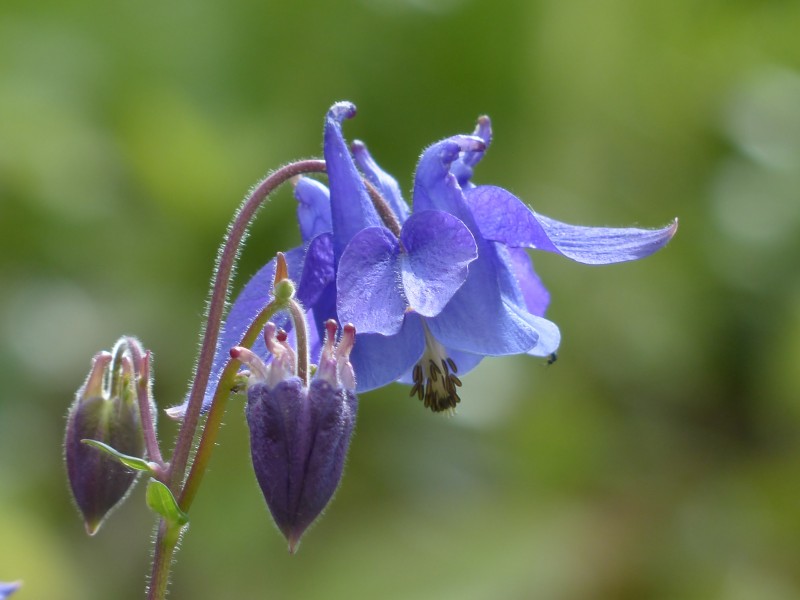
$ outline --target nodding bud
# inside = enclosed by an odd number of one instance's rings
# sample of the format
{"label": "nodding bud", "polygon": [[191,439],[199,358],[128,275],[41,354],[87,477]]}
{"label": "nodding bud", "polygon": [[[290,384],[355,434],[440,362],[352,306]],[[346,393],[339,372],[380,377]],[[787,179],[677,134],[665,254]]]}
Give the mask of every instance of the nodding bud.
{"label": "nodding bud", "polygon": [[[136,385],[131,357],[122,351],[115,351],[115,356],[107,352],[101,352],[94,357],[90,372],[84,384],[78,391],[75,399],[68,412],[65,439],[65,458],[68,477],[73,497],[83,517],[88,535],[94,535],[110,511],[126,497],[138,474],[103,452],[80,441],[86,439],[97,440],[112,447],[121,453],[141,458],[145,452],[143,432],[136,396]],[[120,341],[116,349],[132,340]]]}
{"label": "nodding bud", "polygon": [[268,367],[257,356],[243,348],[235,348],[231,354],[249,367],[251,375],[248,382],[246,415],[250,433],[251,455],[256,476],[274,521],[289,543],[289,551],[294,553],[302,535],[328,504],[340,481],[355,422],[358,402],[354,392],[355,384],[348,358],[354,341],[354,327],[347,326],[336,345],[337,324],[330,320],[326,326],[327,333],[317,374],[306,387],[297,375],[293,351],[273,328],[266,331],[267,346],[273,354],[273,360]]}

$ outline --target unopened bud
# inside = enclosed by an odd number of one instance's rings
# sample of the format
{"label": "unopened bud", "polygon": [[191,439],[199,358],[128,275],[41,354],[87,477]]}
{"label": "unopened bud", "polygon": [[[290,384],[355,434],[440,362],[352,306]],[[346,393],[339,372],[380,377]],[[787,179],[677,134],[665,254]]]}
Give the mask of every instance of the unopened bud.
{"label": "unopened bud", "polygon": [[[251,439],[251,455],[256,476],[275,523],[289,542],[289,552],[294,552],[302,535],[328,504],[340,481],[347,452],[355,423],[358,402],[350,382],[351,369],[347,357],[352,346],[354,332],[348,329],[338,347],[335,340],[336,326],[334,322],[328,331],[317,375],[307,388],[294,372],[287,371],[285,362],[274,359],[269,366],[251,363],[261,360],[251,353],[236,351],[237,357],[250,367],[246,413]],[[276,351],[283,346],[278,342],[266,344]],[[279,372],[280,380],[272,377]],[[256,378],[253,373],[264,373]]]}
{"label": "unopened bud", "polygon": [[101,441],[121,453],[137,457],[143,456],[145,451],[143,433],[136,395],[134,376],[130,358],[120,351],[116,360],[106,351],[94,357],[92,368],[83,386],[78,390],[75,400],[69,409],[65,439],[65,456],[68,478],[74,499],[84,519],[87,533],[94,535],[110,511],[124,499],[135,481],[137,473],[121,464],[104,452],[81,442],[85,439]]}

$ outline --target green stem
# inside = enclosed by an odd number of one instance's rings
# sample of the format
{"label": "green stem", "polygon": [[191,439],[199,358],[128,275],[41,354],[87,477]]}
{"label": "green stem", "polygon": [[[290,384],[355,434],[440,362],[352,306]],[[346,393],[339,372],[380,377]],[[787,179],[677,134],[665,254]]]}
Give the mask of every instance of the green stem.
{"label": "green stem", "polygon": [[172,560],[179,541],[182,527],[169,524],[162,518],[159,524],[152,569],[147,596],[147,600],[165,600],[166,592],[168,586]]}

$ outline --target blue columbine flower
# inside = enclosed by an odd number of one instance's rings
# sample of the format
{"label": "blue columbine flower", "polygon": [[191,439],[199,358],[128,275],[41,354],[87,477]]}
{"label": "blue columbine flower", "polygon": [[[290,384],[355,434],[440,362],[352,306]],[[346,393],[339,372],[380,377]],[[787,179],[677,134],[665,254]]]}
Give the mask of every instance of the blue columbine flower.
{"label": "blue columbine flower", "polygon": [[[544,317],[550,296],[533,269],[526,248],[556,253],[583,264],[607,264],[644,258],[663,247],[676,232],[677,221],[662,229],[606,228],[569,225],[538,214],[506,190],[493,186],[476,186],[471,180],[473,171],[491,142],[491,122],[482,116],[472,135],[456,135],[426,148],[417,166],[413,190],[413,211],[409,211],[396,180],[382,170],[360,142],[348,148],[341,131],[342,120],[355,116],[355,105],[341,101],[328,110],[324,130],[324,151],[330,187],[302,178],[297,186],[298,214],[304,246],[289,252],[290,276],[301,281],[297,296],[311,312],[319,334],[328,318],[354,323],[360,335],[351,357],[360,393],[397,381],[413,384],[412,392],[434,411],[451,410],[458,402],[459,375],[473,369],[484,357],[524,353],[542,357],[553,354],[561,341],[558,327]],[[241,332],[264,305],[272,271],[269,266],[247,284],[232,308],[224,331]],[[368,181],[384,202],[372,199],[364,180]],[[310,281],[306,292],[302,280]]]}
{"label": "blue columbine flower", "polygon": [[[561,338],[557,326],[543,317],[549,298],[523,248],[546,250],[585,264],[605,264],[643,258],[664,246],[675,232],[676,223],[659,230],[581,227],[565,224],[535,213],[507,191],[497,187],[471,184],[472,168],[479,162],[491,140],[490,119],[481,117],[473,136],[453,136],[430,146],[421,156],[415,176],[412,217],[404,218],[402,209],[395,212],[405,228],[414,215],[436,210],[452,216],[465,225],[475,241],[479,256],[468,264],[468,277],[447,300],[426,313],[396,300],[402,297],[396,263],[376,276],[375,259],[381,240],[374,225],[375,211],[367,203],[350,201],[359,189],[364,190],[356,165],[392,206],[405,206],[395,181],[374,163],[363,144],[354,145],[353,154],[342,150],[341,121],[354,115],[354,105],[343,103],[333,106],[326,121],[325,156],[329,173],[334,249],[343,248],[337,255],[337,311],[340,319],[354,323],[361,335],[352,357],[361,392],[378,387],[395,380],[414,381],[413,391],[434,411],[452,409],[458,401],[456,367],[462,374],[475,366],[485,356],[524,353],[545,357],[556,351]],[[438,290],[428,285],[424,294],[436,294]],[[348,224],[342,231],[337,230],[337,222]]]}

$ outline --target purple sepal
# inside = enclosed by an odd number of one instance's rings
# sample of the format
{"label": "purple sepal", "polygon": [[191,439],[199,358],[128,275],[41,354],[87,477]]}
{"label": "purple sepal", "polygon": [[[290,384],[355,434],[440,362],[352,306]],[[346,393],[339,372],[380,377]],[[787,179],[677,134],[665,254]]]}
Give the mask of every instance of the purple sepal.
{"label": "purple sepal", "polygon": [[358,232],[366,227],[381,226],[381,221],[372,204],[361,176],[356,167],[347,145],[344,140],[341,128],[342,120],[354,117],[356,113],[356,106],[348,102],[340,102],[331,107],[325,119],[323,152],[326,163],[330,190],[332,225],[334,236],[334,251],[337,262],[349,240]]}
{"label": "purple sepal", "polygon": [[257,383],[249,387],[246,414],[251,440],[251,455],[256,476],[275,523],[287,539],[290,551],[294,552],[303,533],[320,514],[331,499],[340,481],[357,411],[357,399],[354,393],[332,385],[323,379],[314,379],[307,390],[299,378],[293,377],[280,382],[272,390],[264,383]]}
{"label": "purple sepal", "polygon": [[615,263],[635,260],[646,257],[665,246],[677,231],[677,220],[662,229],[616,228],[579,226],[563,223],[536,213],[508,191],[494,186],[480,186],[466,192],[466,200],[483,237],[513,247],[525,247],[556,253],[581,263],[594,265]]}
{"label": "purple sepal", "polygon": [[298,202],[297,215],[302,241],[306,243],[319,234],[332,231],[331,221],[330,196],[327,186],[313,179],[306,177],[300,177],[295,184],[294,195]]}

